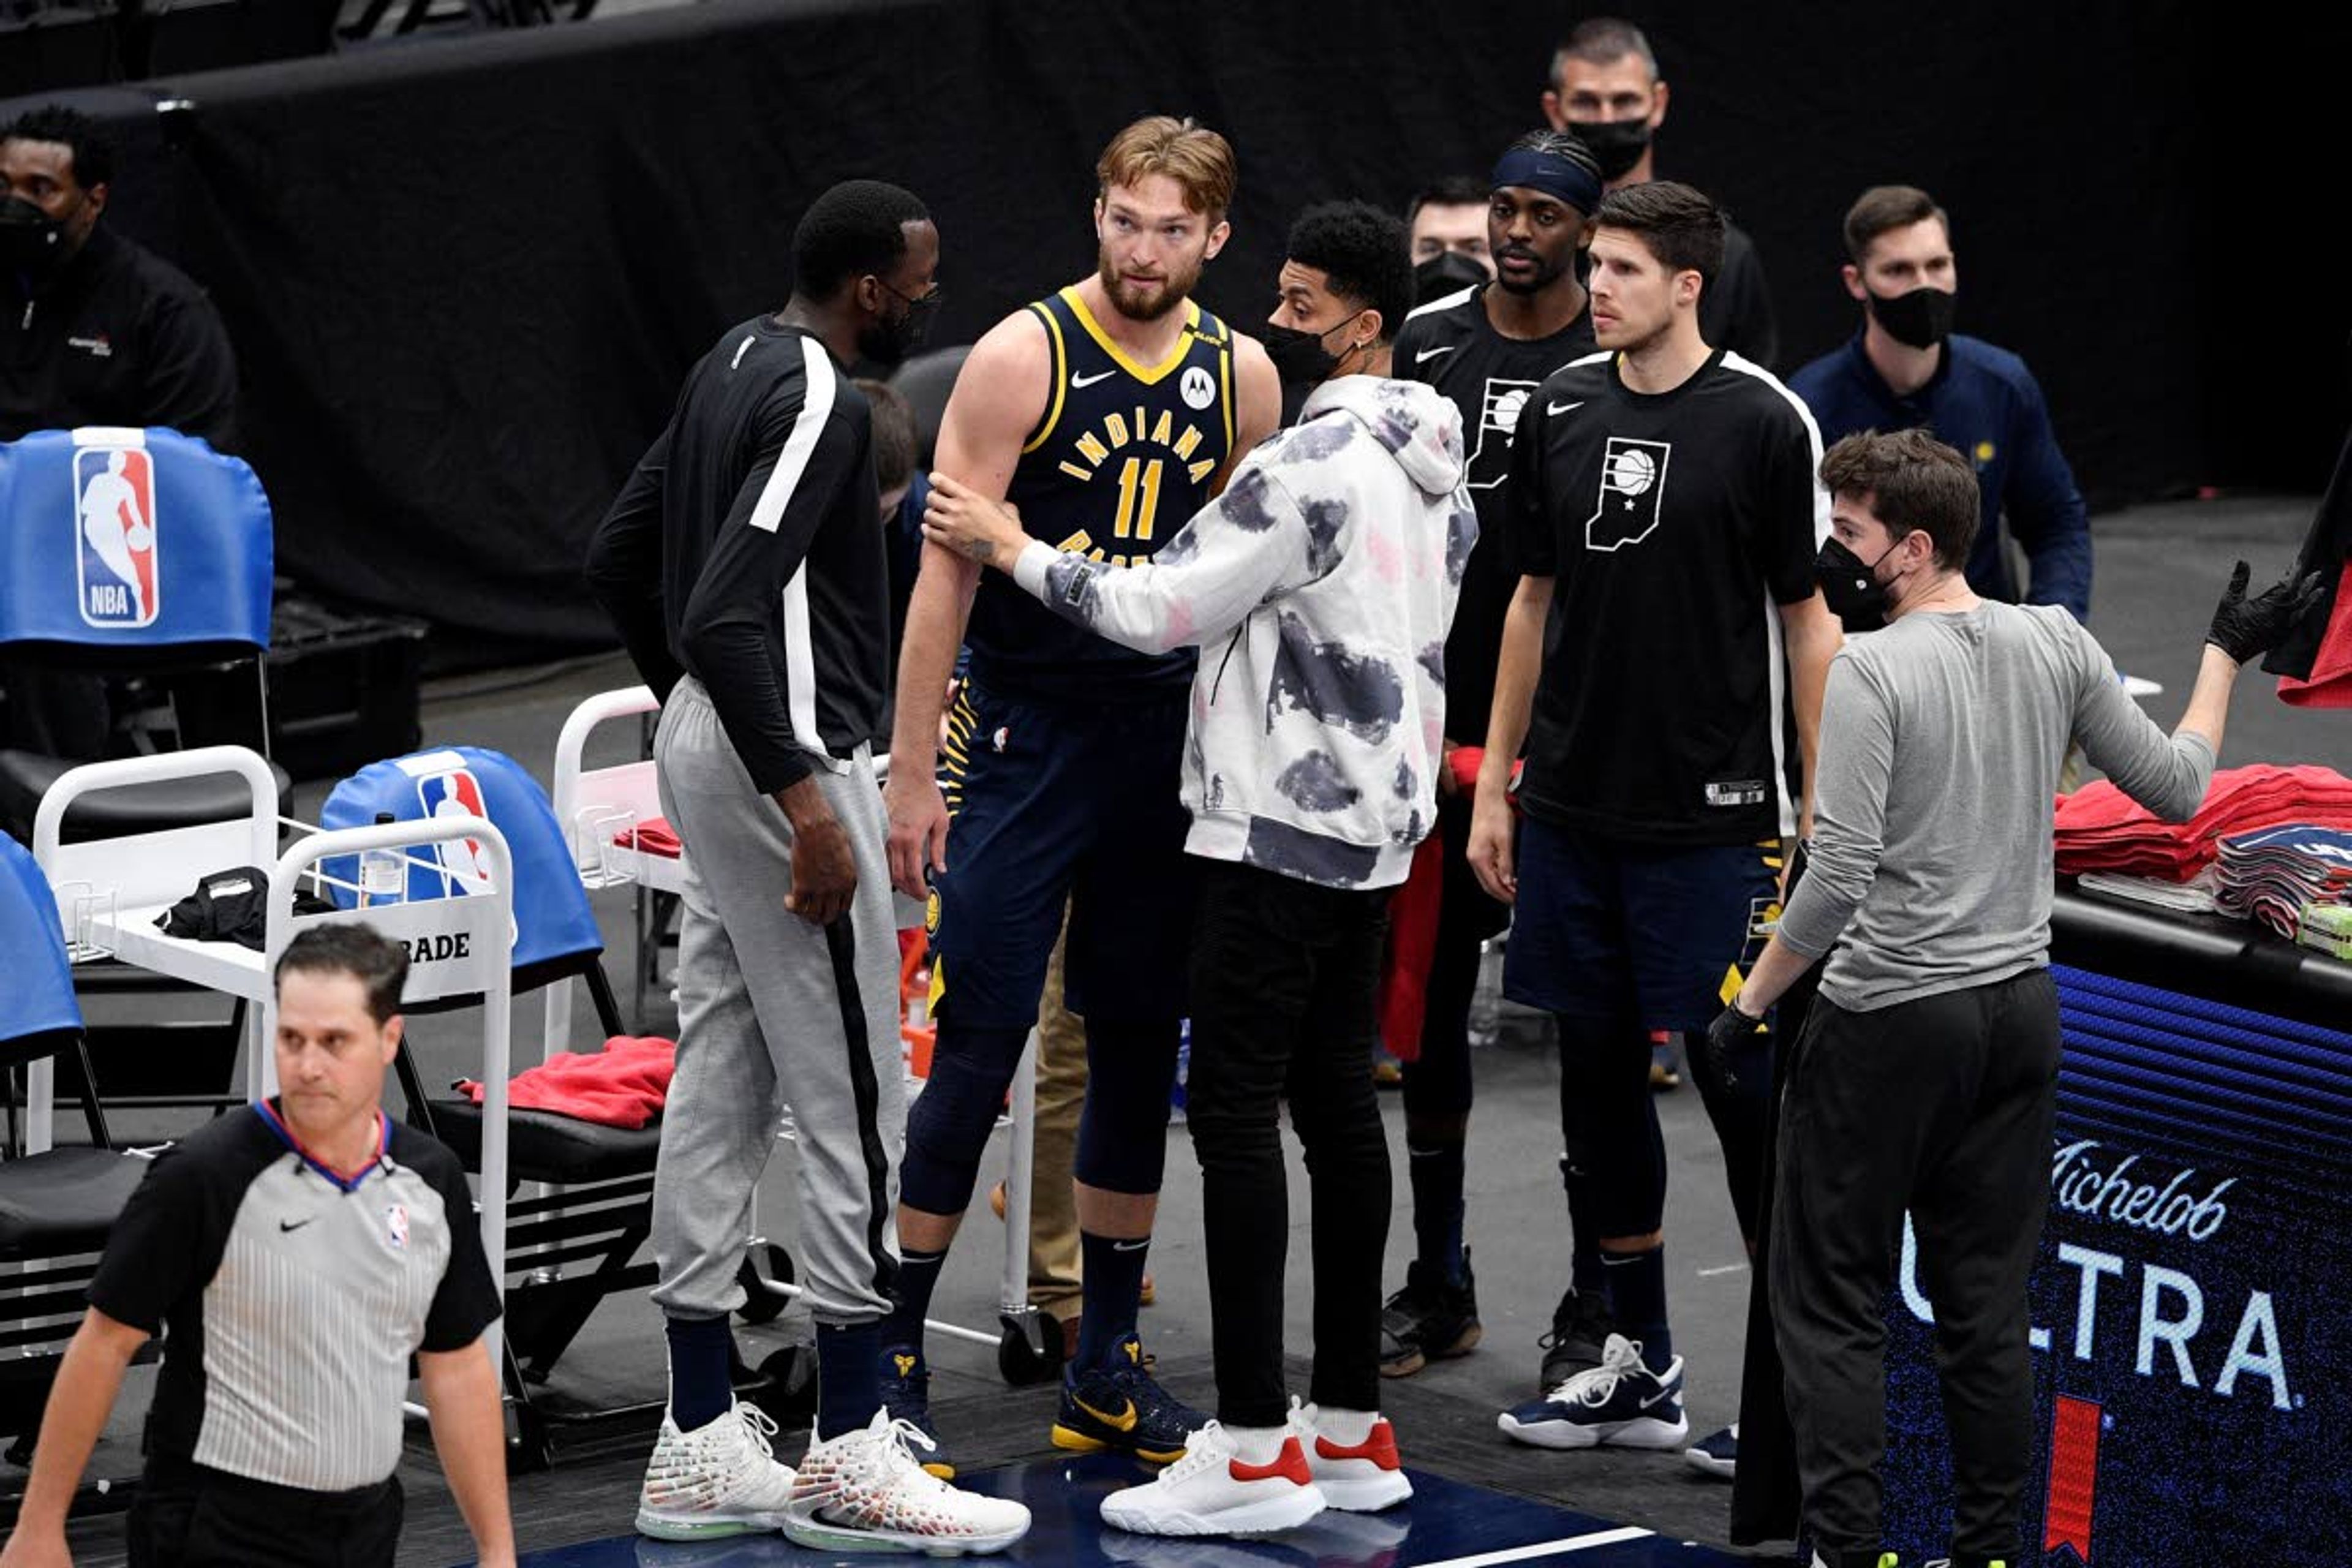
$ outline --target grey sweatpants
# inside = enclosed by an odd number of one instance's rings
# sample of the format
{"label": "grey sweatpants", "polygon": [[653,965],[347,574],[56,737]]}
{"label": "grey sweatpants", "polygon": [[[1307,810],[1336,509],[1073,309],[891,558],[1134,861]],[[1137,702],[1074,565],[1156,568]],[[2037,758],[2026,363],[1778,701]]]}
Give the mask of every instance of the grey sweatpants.
{"label": "grey sweatpants", "polygon": [[869,757],[862,747],[846,773],[814,775],[852,843],[859,879],[852,911],[822,930],[786,910],[792,834],[780,806],[754,788],[700,684],[685,679],[664,705],[655,745],[661,805],[684,844],[687,868],[679,950],[680,1042],[662,1127],[652,1232],[660,1278],[652,1299],[670,1315],[699,1319],[727,1314],[745,1300],[737,1277],[751,1220],[751,1200],[787,1103],[794,1113],[800,1225],[796,1270],[816,1321],[837,1325],[876,1321],[888,1310],[897,1265],[889,1229],[905,1128],[898,1011],[898,955],[887,871],[885,816]]}

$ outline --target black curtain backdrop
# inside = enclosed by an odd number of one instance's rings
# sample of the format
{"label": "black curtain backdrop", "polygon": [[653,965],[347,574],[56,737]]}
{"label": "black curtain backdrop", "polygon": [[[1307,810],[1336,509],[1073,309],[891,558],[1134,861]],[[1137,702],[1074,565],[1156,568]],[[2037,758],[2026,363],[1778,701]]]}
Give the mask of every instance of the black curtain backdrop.
{"label": "black curtain backdrop", "polygon": [[[948,297],[933,342],[967,342],[1003,312],[1091,268],[1091,163],[1110,132],[1144,111],[1190,112],[1234,139],[1243,167],[1233,242],[1206,275],[1203,301],[1248,327],[1265,315],[1286,219],[1307,201],[1348,195],[1394,205],[1439,174],[1483,172],[1510,138],[1532,126],[1562,7],[1528,4],[1326,7],[1230,0],[1155,6],[1003,0],[712,3],[581,26],[413,42],[361,54],[70,95],[125,138],[110,222],[177,260],[214,292],[239,353],[247,449],[278,509],[280,562],[314,587],[439,622],[445,650],[485,658],[609,643],[577,571],[587,531],[669,408],[681,373],[726,325],[787,297],[792,229],[807,201],[837,178],[878,175],[916,189],[940,223]],[[2327,111],[2350,23],[2225,47],[2188,5],[1968,7],[1965,15],[1843,5],[1728,8],[1684,0],[1639,7],[1674,91],[1659,169],[1717,194],[1757,238],[1780,310],[1785,372],[1849,335],[1856,318],[1837,280],[1842,212],[1868,183],[1921,183],[1953,212],[1966,329],[2022,353],[2043,381],[2063,444],[2095,506],[2179,494],[2203,484],[2317,490],[2344,428],[2347,307],[2334,235],[2345,149]],[[2226,57],[2261,68],[2260,106],[2223,94],[2210,75]],[[194,99],[176,126],[154,103]]]}

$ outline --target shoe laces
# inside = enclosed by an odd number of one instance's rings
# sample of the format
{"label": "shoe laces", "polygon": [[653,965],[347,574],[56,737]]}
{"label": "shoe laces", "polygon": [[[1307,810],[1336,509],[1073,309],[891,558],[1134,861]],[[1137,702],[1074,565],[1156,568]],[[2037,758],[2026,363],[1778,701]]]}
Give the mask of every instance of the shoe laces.
{"label": "shoe laces", "polygon": [[1600,1365],[1580,1370],[1555,1389],[1549,1397],[1552,1402],[1574,1402],[1591,1409],[1605,1406],[1624,1377],[1647,1369],[1641,1356],[1641,1342],[1617,1339],[1604,1352],[1604,1360]]}
{"label": "shoe laces", "polygon": [[1161,1472],[1161,1478],[1172,1486],[1232,1458],[1237,1450],[1218,1422],[1213,1419],[1187,1435],[1183,1455]]}

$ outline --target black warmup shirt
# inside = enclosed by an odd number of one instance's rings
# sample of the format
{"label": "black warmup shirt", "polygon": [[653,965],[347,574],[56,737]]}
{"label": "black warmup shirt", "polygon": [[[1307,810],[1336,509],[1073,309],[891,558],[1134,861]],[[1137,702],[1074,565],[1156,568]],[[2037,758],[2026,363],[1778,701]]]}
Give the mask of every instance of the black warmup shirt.
{"label": "black warmup shirt", "polygon": [[1513,451],[1508,560],[1516,574],[1556,578],[1519,799],[1533,816],[1632,842],[1675,845],[1738,844],[1781,832],[1783,654],[1776,605],[1803,601],[1815,592],[1813,560],[1828,528],[1828,499],[1817,481],[1820,441],[1803,405],[1760,368],[1719,349],[1681,386],[1661,395],[1639,395],[1622,384],[1614,355],[1596,354],[1550,375],[1528,401]]}
{"label": "black warmup shirt", "polygon": [[1491,282],[1435,300],[1412,312],[1397,334],[1392,355],[1392,374],[1428,384],[1453,401],[1462,415],[1468,449],[1468,482],[1478,514],[1480,539],[1467,563],[1444,651],[1447,732],[1455,744],[1482,746],[1486,740],[1505,616],[1519,580],[1507,563],[1506,501],[1513,438],[1528,396],[1550,374],[1596,351],[1589,310],[1555,334],[1538,340],[1514,340],[1496,331],[1487,315],[1484,296]]}
{"label": "black warmup shirt", "polygon": [[587,577],[649,686],[665,699],[682,673],[694,675],[708,691],[727,736],[761,793],[774,794],[869,742],[880,729],[890,674],[888,578],[866,400],[819,339],[765,316],[730,329],[689,373],[671,422],[647,452],[603,521],[589,549]]}
{"label": "black warmup shirt", "polygon": [[169,427],[230,451],[235,441],[236,369],[226,330],[204,291],[180,269],[101,225],[38,294],[27,294],[19,279],[0,274],[0,441],[13,441],[34,430],[99,425]]}
{"label": "black warmup shirt", "polygon": [[247,1107],[218,1119],[158,1157],[115,1225],[89,1290],[90,1304],[113,1320],[164,1337],[163,1364],[145,1429],[145,1452],[278,1485],[336,1492],[380,1483],[397,1467],[411,1353],[457,1351],[473,1343],[500,1314],[499,1290],[486,1259],[464,1174],[455,1155],[426,1135],[384,1119],[377,1157],[357,1173],[337,1173],[309,1156],[269,1107]]}

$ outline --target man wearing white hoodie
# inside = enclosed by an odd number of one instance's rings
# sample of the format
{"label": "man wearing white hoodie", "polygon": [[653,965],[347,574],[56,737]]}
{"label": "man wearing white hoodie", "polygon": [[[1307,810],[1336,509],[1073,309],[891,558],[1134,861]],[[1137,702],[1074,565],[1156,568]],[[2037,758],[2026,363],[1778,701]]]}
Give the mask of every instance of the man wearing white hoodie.
{"label": "man wearing white hoodie", "polygon": [[[1250,453],[1226,489],[1146,564],[1114,568],[1030,539],[1003,510],[940,475],[926,515],[927,538],[1000,569],[1065,617],[1139,650],[1199,646],[1181,795],[1192,819],[1186,849],[1203,862],[1193,948],[1188,1121],[1202,1172],[1219,1414],[1157,1479],[1106,1500],[1105,1522],[1145,1534],[1261,1533],[1301,1523],[1325,1507],[1376,1510],[1409,1497],[1391,1428],[1377,1413],[1380,1289],[1391,1181],[1370,1065],[1387,900],[1433,824],[1444,730],[1444,647],[1465,565],[1477,537],[1457,409],[1428,386],[1388,377],[1391,340],[1412,303],[1413,279],[1402,225],[1379,209],[1350,202],[1309,208],[1292,226],[1265,346],[1286,382],[1313,385],[1297,423]],[[1287,1230],[1278,1109],[1284,1098],[1307,1153],[1314,1206],[1315,1359],[1307,1405],[1288,1403],[1282,1371],[1283,1275]]]}

